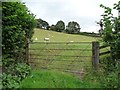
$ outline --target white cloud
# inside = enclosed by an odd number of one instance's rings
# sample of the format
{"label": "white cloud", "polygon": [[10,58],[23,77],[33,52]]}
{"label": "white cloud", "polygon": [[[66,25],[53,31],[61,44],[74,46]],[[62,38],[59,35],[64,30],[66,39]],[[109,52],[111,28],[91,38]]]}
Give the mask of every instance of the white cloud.
{"label": "white cloud", "polygon": [[[25,2],[26,2],[27,7],[29,8],[31,12],[32,12],[36,15],[38,15],[35,17],[39,18],[43,18],[42,19],[47,21],[50,25],[52,24],[56,24],[58,20],[63,20],[66,24],[70,21],[77,21],[80,25],[82,29],[82,30],[95,31],[97,30],[95,21],[99,21],[100,20],[100,16],[103,12],[103,9],[98,6],[101,4],[102,4],[106,6],[110,6],[111,7],[114,3],[118,1],[119,0],[21,0]],[[117,15],[117,12],[114,11],[115,15]]]}

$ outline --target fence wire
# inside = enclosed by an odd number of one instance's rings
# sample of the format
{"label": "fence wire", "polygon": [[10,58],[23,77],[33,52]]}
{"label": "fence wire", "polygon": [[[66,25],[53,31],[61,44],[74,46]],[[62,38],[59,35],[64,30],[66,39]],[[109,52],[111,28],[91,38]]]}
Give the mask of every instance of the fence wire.
{"label": "fence wire", "polygon": [[65,71],[75,72],[79,71],[84,68],[90,68],[92,65],[91,58],[92,60],[92,43],[90,42],[34,42],[29,45],[29,61],[30,65],[34,68],[32,69],[41,69],[56,70],[63,71],[67,72]]}

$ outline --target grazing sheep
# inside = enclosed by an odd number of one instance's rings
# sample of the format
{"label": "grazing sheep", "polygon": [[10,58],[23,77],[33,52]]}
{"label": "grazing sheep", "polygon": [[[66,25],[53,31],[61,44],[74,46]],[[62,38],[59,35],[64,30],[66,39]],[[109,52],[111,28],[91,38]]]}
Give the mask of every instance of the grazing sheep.
{"label": "grazing sheep", "polygon": [[75,41],[71,41],[69,42],[73,42]]}
{"label": "grazing sheep", "polygon": [[38,40],[37,36],[35,39],[36,40]]}
{"label": "grazing sheep", "polygon": [[66,44],[69,44],[75,41],[68,41],[70,42],[66,42]]}
{"label": "grazing sheep", "polygon": [[44,38],[44,41],[49,41],[51,39],[47,38]]}

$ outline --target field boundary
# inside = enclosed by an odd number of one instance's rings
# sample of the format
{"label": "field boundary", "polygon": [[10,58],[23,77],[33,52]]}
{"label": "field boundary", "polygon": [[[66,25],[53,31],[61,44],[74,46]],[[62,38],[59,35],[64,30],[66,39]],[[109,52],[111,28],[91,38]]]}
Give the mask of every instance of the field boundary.
{"label": "field boundary", "polygon": [[[30,64],[34,62],[35,61],[30,61],[32,60],[36,60],[40,61],[41,59],[41,64],[43,60],[44,64],[47,64],[44,66],[46,66],[53,62],[54,61],[58,62],[56,61],[62,62],[62,61],[66,62],[71,63],[71,67],[72,65],[72,63],[84,62],[86,61],[87,63],[87,59],[90,58],[91,58],[90,63],[91,61],[91,66],[89,66],[95,70],[98,70],[99,68],[99,64],[100,56],[106,54],[110,53],[110,51],[107,51],[100,53],[100,49],[102,49],[107,47],[109,46],[101,46],[100,47],[99,42],[93,41],[95,42],[51,42],[47,41],[49,42],[34,42],[30,43],[30,45],[34,45],[43,46],[39,48],[38,47],[34,48],[32,48],[29,46],[27,50],[27,56],[29,65]],[[38,53],[31,53],[31,51],[36,52],[41,51]],[[54,45],[48,48],[46,47],[48,46],[50,45]],[[86,55],[86,53],[87,53],[90,52],[90,55]],[[61,45],[63,45],[59,47],[61,48],[55,47],[58,46]],[[77,47],[78,48],[74,48],[75,44]],[[83,47],[79,47],[80,44]],[[75,52],[76,53],[75,56],[73,53]],[[71,52],[73,55],[69,55]],[[67,54],[63,52],[68,52]],[[80,54],[78,53],[80,50]],[[43,67],[41,68],[45,68],[47,67]],[[73,60],[71,59],[72,57],[73,59]],[[44,52],[46,53],[41,53]],[[70,62],[68,61],[71,60]],[[73,70],[72,72],[74,72]],[[35,57],[32,57],[33,56]],[[38,56],[40,57],[37,57]]]}
{"label": "field boundary", "polygon": [[[84,63],[84,66],[86,62],[91,63],[87,66],[85,67],[91,67],[92,63],[91,62],[92,56],[92,50],[91,45],[92,47],[92,42],[51,42],[47,41],[49,42],[34,42],[30,43],[29,50],[29,62],[30,64],[34,62],[34,61],[38,61],[41,62],[42,65],[43,61],[45,65],[46,64],[44,68],[44,65],[40,67],[43,69],[43,68],[45,69],[49,66],[50,66],[55,63],[60,62],[61,64],[61,66],[66,67],[66,70],[63,71],[67,72],[65,71],[70,71],[69,67],[71,67],[71,68],[75,66],[81,66],[82,68],[81,64],[79,65],[79,63],[83,63]],[[51,67],[51,69],[59,69],[63,67],[61,67]],[[30,47],[33,45],[37,45],[37,47]],[[70,72],[75,72],[78,70],[74,71],[76,70],[72,71]],[[57,65],[52,65],[55,66],[59,66],[59,64]],[[86,53],[88,53],[89,52],[88,56]],[[88,61],[89,58],[89,62]],[[42,53],[43,52],[45,53]]]}

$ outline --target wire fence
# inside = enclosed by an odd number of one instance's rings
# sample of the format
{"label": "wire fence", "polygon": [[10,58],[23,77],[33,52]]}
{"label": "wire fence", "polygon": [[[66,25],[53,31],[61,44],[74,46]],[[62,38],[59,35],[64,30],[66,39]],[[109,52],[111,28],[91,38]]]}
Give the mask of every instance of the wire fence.
{"label": "wire fence", "polygon": [[29,62],[32,67],[32,68],[37,69],[41,69],[56,70],[68,72],[77,72],[86,68],[91,68],[92,64],[92,43],[90,42],[32,42],[34,43],[30,43],[29,48]]}

